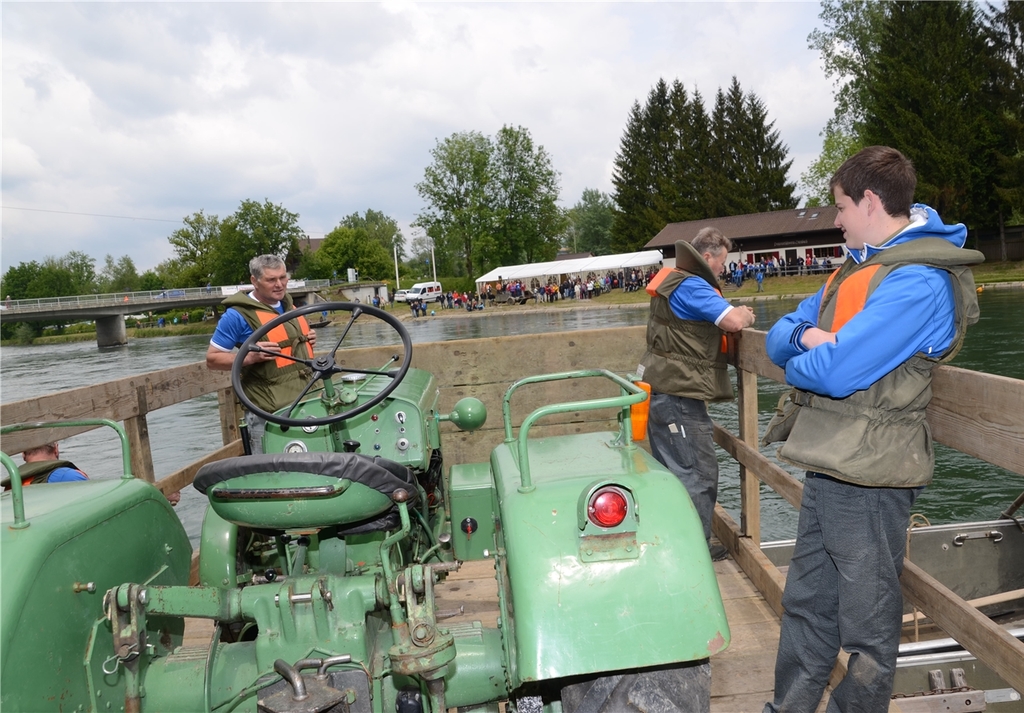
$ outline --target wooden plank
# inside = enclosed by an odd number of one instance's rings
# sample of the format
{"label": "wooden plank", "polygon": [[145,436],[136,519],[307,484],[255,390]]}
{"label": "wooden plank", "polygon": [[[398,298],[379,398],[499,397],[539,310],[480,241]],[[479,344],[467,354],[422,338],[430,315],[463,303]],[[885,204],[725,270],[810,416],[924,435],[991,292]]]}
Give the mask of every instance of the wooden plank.
{"label": "wooden plank", "polygon": [[236,440],[180,469],[163,478],[155,484],[158,489],[166,495],[180,490],[192,483],[197,472],[203,465],[230,457],[241,456],[243,452],[242,440]]}
{"label": "wooden plank", "polygon": [[[753,372],[740,370],[738,374],[738,413],[739,439],[756,449],[758,438],[758,400],[757,377]],[[741,505],[741,531],[744,536],[751,538],[755,545],[760,545],[760,483],[754,474],[750,473],[745,465],[741,463],[739,469]]]}
{"label": "wooden plank", "polygon": [[240,438],[239,422],[241,417],[241,409],[231,387],[217,390],[219,417],[223,444],[227,445]]}
{"label": "wooden plank", "polygon": [[1024,381],[947,366],[938,366],[933,371],[933,398],[926,414],[935,439],[955,449],[1019,474],[1024,474]]}
{"label": "wooden plank", "polygon": [[735,522],[721,506],[716,504],[713,516],[713,530],[716,536],[729,550],[736,562],[764,598],[767,604],[777,616],[781,617],[783,610],[781,601],[785,583],[785,579],[779,570],[762,552],[759,546],[755,545],[751,538],[743,537]]}
{"label": "wooden plank", "polygon": [[904,594],[913,603],[923,610],[950,636],[958,641],[1008,683],[1018,690],[1024,690],[1024,643],[1017,640],[1001,627],[964,601],[950,590],[909,560],[905,560],[901,582]]}
{"label": "wooden plank", "polygon": [[151,483],[155,481],[155,474],[149,436],[148,424],[145,414],[125,419],[124,428],[129,444],[131,469],[134,476]]}
{"label": "wooden plank", "polygon": [[757,374],[780,383],[785,383],[785,375],[784,370],[775,365],[768,357],[766,350],[766,332],[749,328],[742,331],[742,338],[738,340],[736,360],[731,363],[739,369]]}
{"label": "wooden plank", "polygon": [[[0,414],[0,424],[93,418],[106,418],[118,422],[139,415],[138,389],[144,386],[148,410],[154,410],[211,392],[229,385],[229,373],[206,370],[204,361],[196,363],[148,373],[4,404]],[[4,437],[4,450],[10,454],[21,452],[28,448],[90,430],[84,428],[20,432]]]}
{"label": "wooden plank", "polygon": [[746,467],[759,479],[778,493],[794,507],[799,508],[802,495],[803,485],[775,463],[770,461],[757,450],[742,441],[736,436],[724,429],[716,423],[714,427],[714,434],[715,442]]}

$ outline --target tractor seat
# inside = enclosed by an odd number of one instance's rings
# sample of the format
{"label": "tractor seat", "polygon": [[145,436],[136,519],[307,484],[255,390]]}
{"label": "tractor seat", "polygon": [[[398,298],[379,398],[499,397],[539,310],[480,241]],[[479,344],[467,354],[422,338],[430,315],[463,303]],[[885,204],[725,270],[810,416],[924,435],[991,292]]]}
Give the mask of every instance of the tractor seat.
{"label": "tractor seat", "polygon": [[[246,527],[281,530],[340,526],[339,535],[394,529],[401,523],[392,496],[397,489],[404,489],[409,495],[409,505],[413,506],[418,498],[417,484],[412,471],[403,465],[381,458],[354,453],[308,452],[291,454],[266,454],[229,458],[204,465],[197,473],[193,485],[200,492],[208,496],[212,508],[224,519]],[[338,489],[336,481],[349,481],[343,489]]]}

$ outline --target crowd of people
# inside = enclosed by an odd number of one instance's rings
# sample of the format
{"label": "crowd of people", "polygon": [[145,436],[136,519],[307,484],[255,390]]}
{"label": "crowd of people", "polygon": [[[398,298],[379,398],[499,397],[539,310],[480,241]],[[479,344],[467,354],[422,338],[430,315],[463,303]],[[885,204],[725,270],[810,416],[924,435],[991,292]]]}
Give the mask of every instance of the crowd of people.
{"label": "crowd of people", "polygon": [[759,284],[767,277],[815,275],[830,273],[842,262],[838,259],[834,265],[832,257],[823,257],[813,256],[809,261],[802,257],[785,260],[773,256],[766,259],[759,259],[755,262],[743,261],[730,261],[720,277],[726,282],[740,287],[746,279],[755,279]]}

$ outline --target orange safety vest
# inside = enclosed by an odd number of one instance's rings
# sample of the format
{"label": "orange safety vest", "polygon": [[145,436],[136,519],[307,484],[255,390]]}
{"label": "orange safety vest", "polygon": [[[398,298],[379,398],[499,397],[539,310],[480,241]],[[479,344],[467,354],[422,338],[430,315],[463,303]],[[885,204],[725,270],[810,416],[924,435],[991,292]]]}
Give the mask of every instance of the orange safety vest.
{"label": "orange safety vest", "polygon": [[[289,337],[283,323],[270,330],[266,336],[266,340],[277,343],[283,355],[292,357],[293,353],[292,341]],[[263,310],[254,310],[261,325],[265,325],[280,315]],[[310,330],[308,323],[303,316],[296,317],[303,337],[308,337]],[[290,359],[282,357],[276,357],[275,364],[279,369],[296,363]],[[308,348],[310,359],[313,355],[313,350]]]}
{"label": "orange safety vest", "polygon": [[[837,332],[851,319],[863,309],[869,294],[869,288],[870,282],[882,265],[875,264],[856,271],[840,283],[835,299],[835,306],[832,321],[828,328],[830,332]],[[822,311],[826,304],[832,282],[839,270],[831,274],[825,284],[822,302]]]}

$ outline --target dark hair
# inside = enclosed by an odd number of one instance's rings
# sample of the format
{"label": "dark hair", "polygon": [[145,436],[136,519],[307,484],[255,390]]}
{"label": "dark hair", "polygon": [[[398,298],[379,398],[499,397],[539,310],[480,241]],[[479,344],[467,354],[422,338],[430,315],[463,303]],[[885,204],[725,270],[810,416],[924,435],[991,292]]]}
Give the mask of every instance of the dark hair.
{"label": "dark hair", "polygon": [[692,247],[700,254],[709,253],[716,256],[723,248],[727,252],[732,249],[732,243],[730,239],[723,234],[716,228],[708,226],[700,230],[691,242]]}
{"label": "dark hair", "polygon": [[837,186],[858,205],[863,198],[865,191],[869,190],[878,195],[886,212],[891,216],[909,216],[916,185],[916,172],[911,161],[898,150],[884,146],[868,146],[845,161],[830,180],[830,190],[834,192]]}

